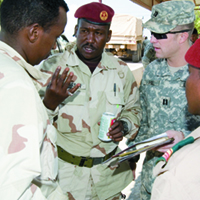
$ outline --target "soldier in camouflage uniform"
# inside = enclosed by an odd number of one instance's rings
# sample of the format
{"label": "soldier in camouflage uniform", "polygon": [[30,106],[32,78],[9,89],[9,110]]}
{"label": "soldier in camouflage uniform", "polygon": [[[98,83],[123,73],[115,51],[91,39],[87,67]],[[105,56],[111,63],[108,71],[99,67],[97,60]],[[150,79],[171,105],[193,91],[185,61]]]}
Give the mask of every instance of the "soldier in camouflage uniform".
{"label": "soldier in camouflage uniform", "polygon": [[[66,50],[63,54],[55,55],[49,58],[38,67],[50,74],[55,70],[57,66],[65,67],[69,67],[71,72],[75,74],[72,85],[79,83],[81,84],[80,89],[69,98],[64,101],[60,107],[60,110],[54,124],[57,129],[58,135],[57,146],[58,144],[59,168],[59,182],[62,189],[70,199],[82,200],[87,199],[95,200],[116,199],[121,199],[121,192],[133,179],[133,175],[128,162],[125,162],[115,169],[111,168],[106,164],[101,163],[119,151],[118,144],[125,136],[133,139],[137,132],[140,124],[141,116],[141,110],[139,100],[139,91],[135,80],[131,72],[126,63],[104,52],[105,43],[110,40],[111,34],[109,28],[114,11],[109,7],[103,4],[95,2],[81,6],[76,12],[75,17],[79,19],[76,28],[76,33],[77,41],[68,44]],[[99,123],[104,112],[110,112],[114,114],[116,118],[115,122],[110,128],[109,135],[112,140],[108,142],[102,141],[98,138],[99,130]]]}
{"label": "soldier in camouflage uniform", "polygon": [[150,41],[150,39],[149,41],[147,37],[145,37],[145,39],[142,44],[142,56],[144,53],[145,49],[148,43],[149,45]]}
{"label": "soldier in camouflage uniform", "polygon": [[[66,14],[68,8],[64,0],[33,0],[29,1],[19,0],[4,0],[1,6],[1,24],[2,28],[1,32],[0,51],[0,131],[0,198],[4,200],[28,200],[32,199],[43,200],[49,199],[56,200],[67,199],[60,188],[57,181],[58,171],[58,160],[56,144],[57,133],[55,128],[51,123],[54,112],[45,109],[44,103],[39,96],[38,91],[50,76],[45,74],[33,67],[48,56],[52,47],[55,47],[56,38],[62,33],[65,27],[67,19]],[[54,101],[58,104],[63,101],[58,92],[56,97],[54,94]],[[62,81],[62,79],[55,79],[56,75],[52,80],[52,82]],[[48,97],[52,92],[48,90],[47,99],[53,99]],[[67,78],[68,80],[66,86],[67,88],[71,80]],[[62,93],[61,97],[69,97],[66,92],[66,96]],[[54,87],[60,90],[55,83]],[[50,119],[47,114],[52,115]]]}
{"label": "soldier in camouflage uniform", "polygon": [[[200,172],[199,168],[200,162],[200,158],[199,154],[200,150],[200,126],[190,134],[185,139],[174,146],[169,150],[160,158],[155,162],[157,163],[153,170],[153,174],[157,176],[153,185],[151,200],[166,200],[170,199],[183,200],[187,200],[189,199],[194,200],[199,199],[200,195]],[[185,56],[186,61],[189,63],[189,70],[190,74],[186,82],[186,95],[188,103],[188,108],[189,112],[196,115],[200,115],[200,103],[199,105],[200,97],[200,39],[197,39],[195,43],[190,47]]]}
{"label": "soldier in camouflage uniform", "polygon": [[199,125],[199,118],[190,114],[187,108],[187,102],[185,94],[185,83],[188,76],[189,75],[187,62],[185,61],[184,56],[190,46],[189,43],[190,36],[193,30],[193,22],[195,18],[194,11],[194,3],[187,1],[172,1],[155,5],[152,10],[151,19],[144,24],[144,27],[150,29],[152,35],[151,40],[155,50],[157,59],[149,64],[145,70],[141,81],[140,92],[142,110],[143,118],[142,116],[141,126],[135,141],[137,142],[167,131],[168,137],[174,137],[174,141],[173,144],[167,145],[146,153],[146,157],[144,161],[141,176],[141,199],[146,200],[150,199],[153,181],[152,172],[155,160],[159,157],[168,149],[181,140]]}
{"label": "soldier in camouflage uniform", "polygon": [[150,41],[146,46],[144,50],[144,56],[142,58],[142,63],[144,68],[146,68],[150,62],[154,61],[156,59],[155,52],[153,45]]}

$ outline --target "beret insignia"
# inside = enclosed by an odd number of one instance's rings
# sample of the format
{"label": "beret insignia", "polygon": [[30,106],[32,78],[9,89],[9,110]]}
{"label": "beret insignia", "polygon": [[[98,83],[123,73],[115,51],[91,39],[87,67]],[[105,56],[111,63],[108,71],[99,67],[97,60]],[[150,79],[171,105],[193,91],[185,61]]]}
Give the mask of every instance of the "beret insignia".
{"label": "beret insignia", "polygon": [[100,14],[100,18],[102,21],[106,21],[108,17],[108,13],[106,11],[102,11]]}

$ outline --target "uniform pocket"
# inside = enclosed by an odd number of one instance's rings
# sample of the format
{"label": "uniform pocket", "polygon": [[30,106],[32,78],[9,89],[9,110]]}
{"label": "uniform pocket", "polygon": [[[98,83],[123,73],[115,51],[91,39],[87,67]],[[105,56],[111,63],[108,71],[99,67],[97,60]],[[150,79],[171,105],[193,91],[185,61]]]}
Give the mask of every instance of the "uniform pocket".
{"label": "uniform pocket", "polygon": [[83,115],[87,113],[85,109],[86,109],[84,105],[86,103],[85,100],[85,92],[79,92],[76,96],[76,94],[66,99],[62,108],[60,108],[60,109],[57,121],[56,120],[57,125],[57,129],[62,133],[71,133],[80,132],[82,129],[82,123]]}
{"label": "uniform pocket", "polygon": [[115,94],[112,92],[106,92],[106,97],[107,101],[106,106],[106,110],[107,112],[111,112],[116,115],[121,111],[125,104],[124,99],[124,93],[122,92],[116,92]]}

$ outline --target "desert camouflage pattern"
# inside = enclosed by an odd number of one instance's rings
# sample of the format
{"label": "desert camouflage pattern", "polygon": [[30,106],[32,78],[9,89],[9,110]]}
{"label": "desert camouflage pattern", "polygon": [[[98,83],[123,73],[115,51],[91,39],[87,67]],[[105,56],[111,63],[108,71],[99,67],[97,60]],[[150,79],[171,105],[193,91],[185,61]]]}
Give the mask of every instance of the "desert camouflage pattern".
{"label": "desert camouflage pattern", "polygon": [[183,200],[187,200],[189,199],[194,200],[199,199],[200,195],[200,189],[199,191],[200,184],[199,182],[200,172],[199,168],[200,160],[199,154],[200,150],[200,126],[187,136],[192,137],[196,140],[191,144],[187,144],[174,153],[167,162],[167,166],[163,161],[158,162],[153,171],[154,176],[156,176],[155,182],[154,182],[152,190],[151,200],[166,200],[170,199]]}
{"label": "desert camouflage pattern", "polygon": [[[200,117],[192,115],[188,112],[187,101],[185,93],[185,86],[186,80],[189,74],[187,65],[183,67],[173,74],[171,74],[166,59],[157,59],[149,64],[145,70],[143,76],[141,83],[140,90],[140,94],[142,111],[143,117],[142,117],[140,129],[137,136],[135,140],[137,142],[146,139],[164,132],[170,130],[182,131],[186,137],[191,131],[192,131],[200,125]],[[150,195],[147,193],[151,193],[152,186],[153,180],[153,167],[156,159],[162,155],[161,153],[153,151],[149,151],[146,155],[143,165],[141,176],[142,188],[141,199],[145,200],[150,199]]]}
{"label": "desert camouflage pattern", "polygon": [[[48,199],[57,186],[58,185],[56,181],[58,172],[57,150],[55,144],[57,136],[56,130],[51,124],[45,108],[43,104],[36,88],[40,89],[48,77],[48,76],[35,69],[24,60],[16,51],[6,44],[0,41],[0,102],[0,133],[1,137],[0,144],[0,193],[1,199],[16,199],[25,200],[34,199],[41,200]],[[51,196],[53,200],[55,196]]]}
{"label": "desert camouflage pattern", "polygon": [[151,31],[157,33],[166,33],[173,29],[178,25],[182,25],[192,23],[195,19],[194,8],[195,6],[193,2],[189,1],[167,1],[153,6],[151,15],[151,19],[147,21],[144,25],[144,27],[149,29]]}
{"label": "desert camouflage pattern", "polygon": [[[54,124],[58,132],[58,137],[57,144],[70,153],[77,156],[94,157],[103,157],[114,150],[119,144],[115,142],[104,142],[98,139],[99,127],[98,122],[100,122],[101,117],[104,112],[109,112],[114,113],[117,118],[128,122],[129,132],[127,138],[134,138],[137,133],[140,124],[141,116],[141,110],[139,100],[139,91],[135,80],[132,73],[128,67],[123,61],[105,53],[102,54],[102,59],[92,74],[87,66],[83,62],[79,60],[75,52],[77,48],[75,42],[68,44],[66,52],[58,55],[54,55],[48,59],[39,66],[42,71],[51,74],[58,66],[62,67],[61,73],[67,66],[75,74],[74,79],[74,83],[81,83],[81,87],[74,95],[67,98],[60,107],[58,118]],[[95,166],[91,168],[81,167],[75,166],[69,163],[59,160],[59,182],[61,187],[71,199],[81,200],[85,198],[88,180],[91,175],[94,182],[94,186],[96,190],[99,199],[104,200],[118,193],[130,183],[133,177],[128,165],[125,161],[118,169],[111,169],[104,164]],[[116,83],[116,92],[114,92],[114,83]],[[42,88],[41,95],[46,88]]]}
{"label": "desert camouflage pattern", "polygon": [[144,56],[142,58],[142,63],[144,68],[146,68],[150,62],[154,61],[156,59],[156,55],[155,55],[156,53],[154,49],[153,45],[150,41],[146,46],[144,50]]}

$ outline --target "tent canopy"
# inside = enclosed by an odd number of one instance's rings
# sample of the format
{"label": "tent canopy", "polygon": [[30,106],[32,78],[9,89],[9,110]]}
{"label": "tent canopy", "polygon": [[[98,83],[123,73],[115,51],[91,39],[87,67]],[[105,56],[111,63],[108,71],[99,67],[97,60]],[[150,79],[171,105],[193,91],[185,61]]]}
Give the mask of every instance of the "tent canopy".
{"label": "tent canopy", "polygon": [[[168,0],[130,0],[133,2],[149,10],[151,10],[154,4],[155,5],[165,1],[170,1]],[[197,6],[200,6],[200,0],[189,0],[193,2],[195,2],[193,3]]]}

